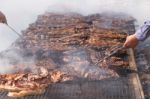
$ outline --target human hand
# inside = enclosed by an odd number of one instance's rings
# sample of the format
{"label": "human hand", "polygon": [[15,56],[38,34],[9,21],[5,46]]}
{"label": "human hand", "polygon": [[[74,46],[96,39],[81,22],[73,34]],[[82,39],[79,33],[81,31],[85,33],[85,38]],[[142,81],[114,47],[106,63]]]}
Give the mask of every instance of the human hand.
{"label": "human hand", "polygon": [[128,36],[123,46],[126,48],[135,48],[138,44],[139,41],[138,40],[135,35],[135,34]]}
{"label": "human hand", "polygon": [[0,23],[4,23],[7,24],[7,21],[5,16],[1,11],[0,14]]}

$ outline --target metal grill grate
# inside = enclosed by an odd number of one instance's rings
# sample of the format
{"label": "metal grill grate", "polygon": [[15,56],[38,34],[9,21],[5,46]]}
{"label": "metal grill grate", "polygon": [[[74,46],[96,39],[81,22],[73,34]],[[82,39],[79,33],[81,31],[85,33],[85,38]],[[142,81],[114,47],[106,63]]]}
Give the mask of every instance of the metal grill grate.
{"label": "metal grill grate", "polygon": [[[110,79],[98,81],[87,81],[83,80],[71,82],[67,82],[55,84],[49,85],[49,86],[46,92],[42,95],[26,96],[27,97],[17,98],[18,99],[144,99],[142,95],[142,89],[141,89],[139,80],[137,75],[133,76],[132,77],[128,75],[127,77],[121,77],[117,79]],[[134,25],[133,22],[132,22],[125,26],[123,30],[130,34],[134,33],[135,31]],[[7,92],[0,92],[0,99],[13,99],[8,97],[7,96]],[[132,61],[130,63],[131,68],[132,66],[134,71],[136,69],[133,58],[134,55],[130,53],[129,55],[133,56],[128,60]],[[96,54],[96,58],[98,58],[102,57],[104,53],[94,53]],[[95,49],[102,50],[98,48],[97,48]]]}
{"label": "metal grill grate", "polygon": [[[50,85],[45,93],[46,94],[35,96],[29,96],[21,98],[19,99],[137,99],[136,96],[133,84],[130,82],[130,78],[126,77],[122,77],[117,79],[113,79],[98,81],[82,81],[68,82],[60,83],[52,85]],[[6,96],[6,92],[2,92],[1,94],[0,92],[0,99],[12,99]],[[140,99],[142,98],[137,98]]]}

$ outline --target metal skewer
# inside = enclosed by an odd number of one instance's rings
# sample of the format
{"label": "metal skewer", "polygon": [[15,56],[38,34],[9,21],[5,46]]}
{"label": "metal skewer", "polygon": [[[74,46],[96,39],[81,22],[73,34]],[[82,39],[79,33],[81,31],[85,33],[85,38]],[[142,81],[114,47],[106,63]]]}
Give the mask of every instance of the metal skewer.
{"label": "metal skewer", "polygon": [[21,35],[15,30],[10,26],[7,24],[6,24],[13,32],[14,30],[14,34],[15,33],[20,37],[23,39],[24,39],[22,35]]}
{"label": "metal skewer", "polygon": [[14,29],[10,26],[7,24],[5,25],[8,26],[13,32],[14,30],[14,33],[20,37],[22,39],[28,44],[30,45],[30,43],[21,35]]}
{"label": "metal skewer", "polygon": [[122,45],[120,48],[120,46],[117,48],[107,56],[106,55],[103,59],[97,60],[99,61],[94,64],[97,65],[105,60],[109,58],[115,54],[120,50],[124,49],[124,48]]}

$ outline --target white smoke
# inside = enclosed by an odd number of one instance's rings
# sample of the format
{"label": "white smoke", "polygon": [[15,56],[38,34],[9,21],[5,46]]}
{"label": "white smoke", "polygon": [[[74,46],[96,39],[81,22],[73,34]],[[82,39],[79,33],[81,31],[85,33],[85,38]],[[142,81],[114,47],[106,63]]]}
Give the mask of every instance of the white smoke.
{"label": "white smoke", "polygon": [[[47,10],[51,12],[76,12],[85,15],[96,13],[100,13],[105,11],[122,12],[129,14],[137,19],[139,25],[143,24],[144,20],[150,18],[150,12],[149,14],[150,4],[150,0],[0,0],[0,11],[1,11],[6,15],[8,23],[13,28],[20,33],[21,33],[21,30],[23,30],[27,28],[29,24],[34,22],[36,20],[37,16],[38,15],[43,13]],[[0,24],[0,51],[7,49],[18,37],[15,33],[6,26],[2,24]],[[6,64],[7,66],[7,62],[5,60]],[[6,68],[6,70],[8,70],[9,71],[10,70]],[[0,65],[2,64],[0,61]]]}
{"label": "white smoke", "polygon": [[[49,11],[56,12],[77,12],[86,15],[94,13],[100,13],[106,11],[122,12],[127,13],[131,15],[137,19],[139,24],[141,25],[146,19],[150,18],[149,7],[150,9],[150,1],[148,0],[0,0],[0,10],[6,15],[8,22],[9,25],[13,27],[16,31],[21,32],[21,30],[26,29],[30,23],[34,22],[36,20],[37,16],[38,15],[43,13],[46,11],[47,7]],[[10,28],[5,27],[0,25],[0,51],[6,49],[17,37],[18,36],[12,33],[14,32],[8,29]]]}
{"label": "white smoke", "polygon": [[1,67],[0,72],[0,74],[9,73],[13,73],[26,70],[30,71],[35,69],[34,62],[35,64],[35,59],[34,55],[27,56],[27,53],[25,51],[16,49],[17,48],[12,48],[7,50],[6,50],[2,52],[1,51],[0,58],[0,69]]}

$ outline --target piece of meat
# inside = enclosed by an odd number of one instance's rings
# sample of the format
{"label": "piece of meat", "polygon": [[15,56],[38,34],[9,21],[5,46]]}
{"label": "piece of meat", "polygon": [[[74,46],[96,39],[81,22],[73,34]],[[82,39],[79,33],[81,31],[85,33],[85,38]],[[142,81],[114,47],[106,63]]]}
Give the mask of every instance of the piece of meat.
{"label": "piece of meat", "polygon": [[129,63],[124,61],[117,61],[113,63],[112,62],[111,66],[120,66],[125,67],[129,66]]}
{"label": "piece of meat", "polygon": [[46,88],[47,88],[49,84],[60,82],[68,81],[69,80],[73,80],[73,76],[66,75],[66,74],[60,71],[53,71],[49,73],[45,68],[42,67],[37,69],[37,74],[27,73],[29,74],[14,74],[0,75],[0,89],[3,90],[9,91],[8,96],[13,97],[20,97],[28,95],[33,95],[40,94],[44,93]]}
{"label": "piece of meat", "polygon": [[115,66],[118,67],[116,66],[125,67],[129,66],[129,62],[122,59],[118,57],[112,57],[108,59],[103,62],[104,63],[108,65],[106,66]]}
{"label": "piece of meat", "polygon": [[107,46],[108,47],[112,46],[121,45],[122,43],[115,40],[104,40],[97,37],[92,36],[88,41],[89,44],[93,46],[99,46],[103,47]]}
{"label": "piece of meat", "polygon": [[34,95],[43,94],[45,91],[45,89],[37,89],[33,90],[22,90],[18,92],[8,92],[8,96],[11,97],[21,97],[30,95]]}
{"label": "piece of meat", "polygon": [[62,79],[62,75],[63,77],[64,73],[60,71],[54,71],[50,73],[51,79],[52,82],[57,83],[55,82],[60,82]]}
{"label": "piece of meat", "polygon": [[43,93],[46,87],[51,83],[49,74],[47,70],[45,68],[41,67],[42,68],[38,68],[38,74],[34,74],[30,73],[26,74],[8,74],[0,75],[0,89],[9,91],[9,92],[8,96],[13,97],[19,97],[27,95],[39,94]]}

